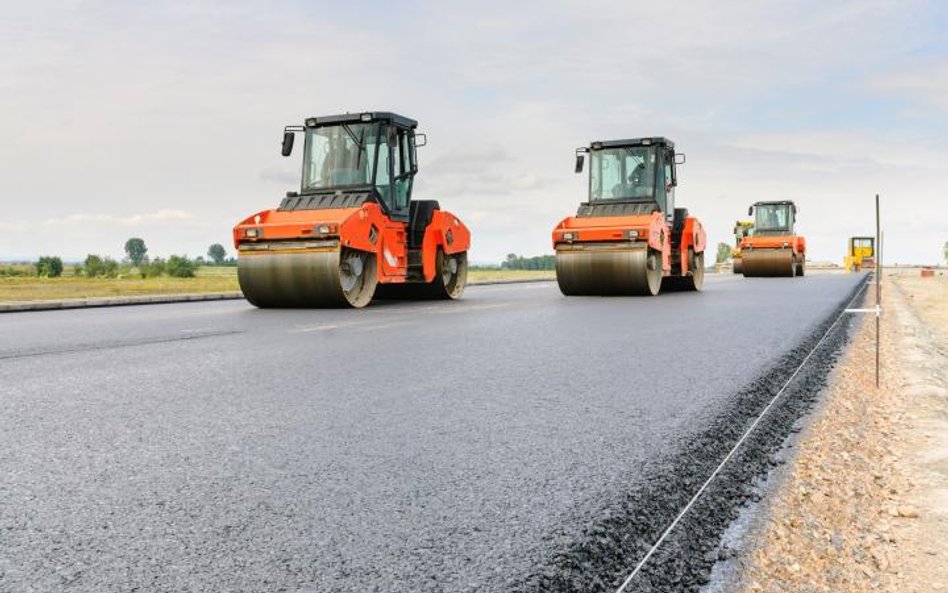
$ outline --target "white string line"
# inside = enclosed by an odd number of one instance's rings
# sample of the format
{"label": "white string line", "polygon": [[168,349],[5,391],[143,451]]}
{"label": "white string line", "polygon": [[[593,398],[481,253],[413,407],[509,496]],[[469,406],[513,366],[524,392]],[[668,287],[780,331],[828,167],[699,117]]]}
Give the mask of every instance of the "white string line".
{"label": "white string line", "polygon": [[[665,530],[647,553],[640,561],[615,593],[623,593],[629,584],[664,541],[670,533],[703,493],[709,485],[760,422],[788,386],[799,373],[803,367],[829,335],[845,314],[844,309],[809,353],[800,364],[794,372],[738,441],[687,504]],[[846,308],[849,308],[870,283],[866,282],[857,292],[850,301]]]}

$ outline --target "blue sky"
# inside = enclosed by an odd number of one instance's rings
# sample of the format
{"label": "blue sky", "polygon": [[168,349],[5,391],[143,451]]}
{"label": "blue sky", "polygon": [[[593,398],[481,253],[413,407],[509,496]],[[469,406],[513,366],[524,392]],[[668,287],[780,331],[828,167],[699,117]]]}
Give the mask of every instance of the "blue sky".
{"label": "blue sky", "polygon": [[584,198],[585,181],[572,173],[573,149],[594,139],[656,135],[671,137],[689,160],[680,172],[679,201],[705,222],[711,242],[728,241],[732,224],[757,199],[795,199],[800,206],[799,230],[807,237],[813,259],[840,261],[847,236],[872,229],[872,195],[882,193],[889,261],[933,263],[948,237],[948,6],[944,2],[896,1],[811,2],[691,1],[675,3],[603,2],[439,3],[201,2],[149,4],[75,1],[4,5],[0,10],[0,172],[5,216],[0,221],[0,261],[55,253],[75,260],[91,252],[119,256],[128,236],[143,236],[152,254],[203,254],[211,242],[228,244],[230,227],[240,218],[275,205],[284,192],[298,185],[298,162],[278,156],[281,127],[314,115],[366,110],[393,110],[418,119],[430,142],[422,151],[416,197],[435,198],[466,221],[474,232],[473,261],[499,261],[507,253],[549,253],[549,231]]}

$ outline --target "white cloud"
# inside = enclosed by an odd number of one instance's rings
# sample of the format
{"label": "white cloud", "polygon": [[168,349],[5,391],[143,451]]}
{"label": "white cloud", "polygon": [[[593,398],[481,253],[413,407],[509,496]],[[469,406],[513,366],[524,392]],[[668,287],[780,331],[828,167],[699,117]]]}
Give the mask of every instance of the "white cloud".
{"label": "white cloud", "polygon": [[934,107],[943,112],[948,112],[948,59],[942,58],[941,60],[925,63],[908,71],[891,72],[877,77],[870,81],[869,85],[872,89],[908,98],[915,103]]}
{"label": "white cloud", "polygon": [[183,223],[190,225],[201,225],[192,214],[183,210],[164,209],[153,212],[123,216],[119,216],[108,214],[71,214],[64,217],[47,219],[42,224],[47,227],[58,227],[85,224],[92,224],[98,226],[113,226],[129,228],[140,227],[168,222]]}

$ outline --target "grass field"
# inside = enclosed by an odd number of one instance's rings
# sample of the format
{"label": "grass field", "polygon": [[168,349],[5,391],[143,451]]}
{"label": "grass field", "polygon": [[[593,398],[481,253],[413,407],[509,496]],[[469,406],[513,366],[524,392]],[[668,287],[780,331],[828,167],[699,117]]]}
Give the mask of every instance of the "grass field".
{"label": "grass field", "polygon": [[515,270],[499,269],[495,270],[483,269],[475,269],[469,271],[468,278],[468,283],[486,282],[504,280],[550,279],[555,279],[555,272],[552,270]]}
{"label": "grass field", "polygon": [[[149,278],[128,277],[111,279],[75,277],[69,266],[62,278],[16,277],[0,277],[0,302],[67,299],[82,298],[224,292],[239,291],[235,267],[221,266],[199,266],[196,278],[171,278],[167,277]],[[485,282],[503,280],[554,278],[555,274],[551,271],[485,270],[470,270],[469,283]]]}

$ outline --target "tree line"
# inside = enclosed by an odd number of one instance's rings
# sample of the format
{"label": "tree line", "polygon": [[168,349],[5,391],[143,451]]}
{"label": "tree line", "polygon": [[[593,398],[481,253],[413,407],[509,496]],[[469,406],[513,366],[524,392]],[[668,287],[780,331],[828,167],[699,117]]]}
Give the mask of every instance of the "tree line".
{"label": "tree line", "polygon": [[501,268],[513,270],[554,270],[556,259],[554,255],[546,255],[527,257],[511,253],[506,256],[506,260],[501,263]]}
{"label": "tree line", "polygon": [[[184,255],[172,255],[166,258],[157,257],[151,258],[144,240],[138,237],[132,237],[125,242],[124,249],[126,256],[122,261],[117,261],[112,258],[89,253],[82,263],[74,266],[74,275],[83,277],[96,278],[114,278],[120,275],[137,274],[144,278],[165,276],[180,278],[194,277],[198,266],[203,265],[236,265],[236,259],[228,256],[226,249],[219,243],[212,244],[208,249],[206,258],[202,256],[192,259]],[[34,263],[35,275],[42,277],[61,277],[64,271],[63,260],[57,256],[42,256]],[[8,270],[6,275],[30,275],[26,271],[18,273]]]}

